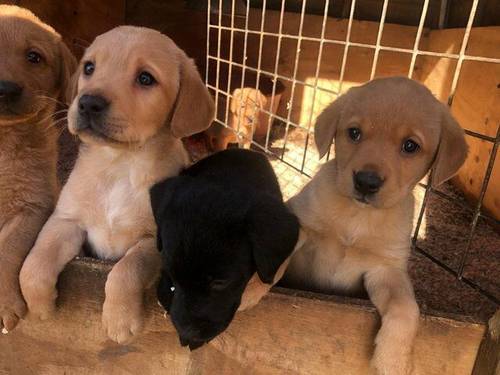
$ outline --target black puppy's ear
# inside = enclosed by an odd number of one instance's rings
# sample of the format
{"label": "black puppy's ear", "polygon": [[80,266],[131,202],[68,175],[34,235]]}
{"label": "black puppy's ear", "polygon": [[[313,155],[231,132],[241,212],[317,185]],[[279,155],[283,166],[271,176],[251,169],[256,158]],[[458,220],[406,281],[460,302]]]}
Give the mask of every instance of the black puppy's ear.
{"label": "black puppy's ear", "polygon": [[154,218],[158,228],[157,233],[157,248],[161,253],[163,246],[161,236],[161,229],[162,220],[173,198],[180,187],[188,183],[190,177],[184,176],[178,176],[176,177],[168,178],[154,185],[150,189],[150,200]]}
{"label": "black puppy's ear", "polygon": [[250,239],[253,249],[253,255],[259,277],[264,283],[272,284],[276,273],[285,260],[290,256],[293,251],[298,239],[299,227],[298,219],[287,208],[284,203],[277,199],[272,197],[266,197],[260,200],[248,211],[247,218]]}

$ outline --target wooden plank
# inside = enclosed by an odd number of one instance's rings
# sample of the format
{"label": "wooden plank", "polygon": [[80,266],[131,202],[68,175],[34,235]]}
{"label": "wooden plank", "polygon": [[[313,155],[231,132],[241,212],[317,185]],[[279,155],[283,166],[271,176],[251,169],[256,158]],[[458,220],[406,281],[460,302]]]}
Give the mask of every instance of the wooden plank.
{"label": "wooden plank", "polygon": [[54,1],[50,0],[19,0],[18,5],[30,9],[45,22],[54,27],[63,37],[70,48],[78,58],[83,54],[84,50],[93,40],[96,36],[124,23],[125,17],[125,0],[110,0],[106,1],[94,0]]}
{"label": "wooden plank", "polygon": [[489,321],[488,331],[481,344],[473,371],[472,375],[496,375],[500,374],[500,308]]}
{"label": "wooden plank", "polygon": [[474,368],[473,375],[496,375],[500,374],[500,308],[490,320],[488,326],[488,332],[481,344],[480,348]]}
{"label": "wooden plank", "polygon": [[[275,374],[363,374],[368,372],[368,359],[373,349],[373,338],[378,326],[378,319],[373,308],[366,303],[355,300],[282,290],[275,290],[253,309],[238,314],[227,331],[209,344],[193,352],[180,346],[175,332],[169,321],[165,320],[152,292],[147,297],[147,319],[145,332],[132,345],[120,346],[107,339],[102,331],[100,319],[104,285],[109,266],[101,263],[80,260],[72,262],[61,276],[59,284],[59,306],[55,319],[44,322],[23,321],[15,331],[0,337],[0,374],[30,375],[147,374]],[[471,373],[478,346],[484,333],[484,325],[429,315],[423,315],[415,347],[417,371],[421,374],[458,375]]]}

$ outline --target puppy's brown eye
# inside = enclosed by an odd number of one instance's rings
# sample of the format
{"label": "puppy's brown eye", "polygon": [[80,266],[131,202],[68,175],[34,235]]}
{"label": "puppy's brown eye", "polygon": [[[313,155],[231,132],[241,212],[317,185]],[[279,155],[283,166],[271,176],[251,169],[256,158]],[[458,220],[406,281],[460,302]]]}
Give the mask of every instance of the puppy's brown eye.
{"label": "puppy's brown eye", "polygon": [[150,86],[157,82],[156,81],[152,75],[150,73],[143,71],[138,75],[137,80],[138,83],[143,86]]}
{"label": "puppy's brown eye", "polygon": [[88,61],[84,63],[83,70],[84,74],[88,76],[92,75],[95,70],[95,64],[89,61]]}
{"label": "puppy's brown eye", "polygon": [[348,129],[348,135],[351,140],[355,142],[359,142],[361,139],[362,133],[360,129],[355,127],[352,127]]}
{"label": "puppy's brown eye", "polygon": [[33,64],[37,64],[41,62],[42,61],[42,57],[38,52],[34,51],[28,51],[26,57],[29,62]]}
{"label": "puppy's brown eye", "polygon": [[402,150],[404,153],[411,154],[417,152],[420,148],[419,144],[412,140],[410,139],[408,139],[404,141],[402,145]]}

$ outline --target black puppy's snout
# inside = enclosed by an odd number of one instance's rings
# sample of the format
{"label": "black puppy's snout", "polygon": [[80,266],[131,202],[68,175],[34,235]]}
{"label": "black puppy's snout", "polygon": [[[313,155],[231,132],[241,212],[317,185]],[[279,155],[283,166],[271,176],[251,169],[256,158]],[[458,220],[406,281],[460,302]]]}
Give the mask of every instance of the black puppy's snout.
{"label": "black puppy's snout", "polygon": [[363,195],[373,194],[378,192],[382,186],[384,182],[382,178],[376,172],[372,171],[361,171],[354,173],[353,178],[354,186],[356,190]]}
{"label": "black puppy's snout", "polygon": [[22,92],[22,87],[15,83],[16,82],[6,81],[2,81],[4,80],[0,81],[0,101],[13,101],[17,99],[21,96]]}
{"label": "black puppy's snout", "polygon": [[98,95],[83,95],[79,100],[78,104],[78,108],[79,114],[83,115],[94,116],[103,114],[107,110],[109,106],[109,102],[103,97]]}

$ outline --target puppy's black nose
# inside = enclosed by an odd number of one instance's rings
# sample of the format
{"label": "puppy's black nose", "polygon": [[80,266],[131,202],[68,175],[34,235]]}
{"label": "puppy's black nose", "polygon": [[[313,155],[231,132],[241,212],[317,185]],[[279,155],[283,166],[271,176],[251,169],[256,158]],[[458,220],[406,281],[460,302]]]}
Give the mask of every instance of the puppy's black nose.
{"label": "puppy's black nose", "polygon": [[83,95],[79,100],[78,104],[78,108],[79,114],[83,115],[94,116],[99,115],[104,113],[109,106],[109,102],[101,96],[95,95]]}
{"label": "puppy's black nose", "polygon": [[376,172],[370,171],[360,171],[353,174],[354,187],[357,191],[363,195],[373,194],[379,191],[384,182],[380,176]]}
{"label": "puppy's black nose", "polygon": [[22,87],[15,83],[10,81],[0,81],[0,101],[13,101],[17,99],[21,96],[22,92]]}

